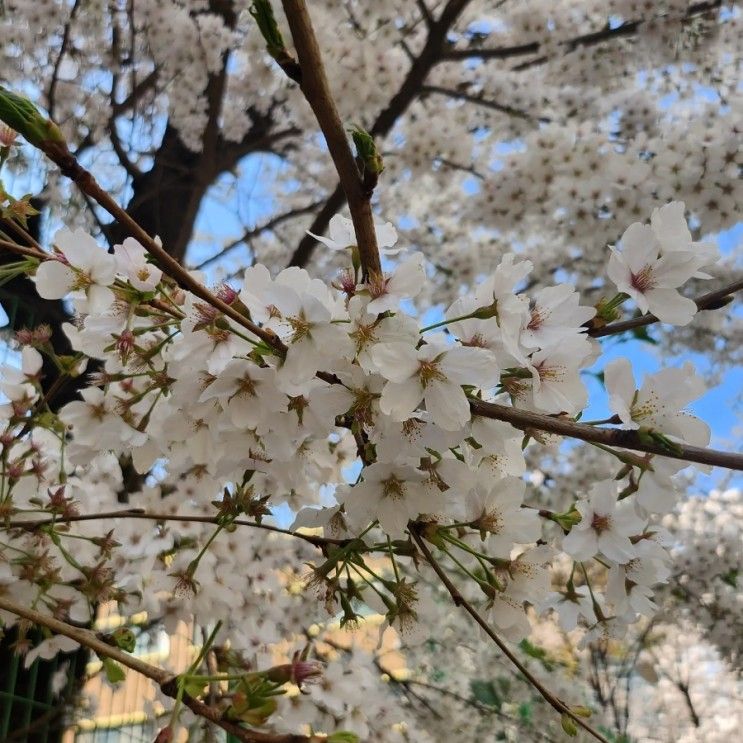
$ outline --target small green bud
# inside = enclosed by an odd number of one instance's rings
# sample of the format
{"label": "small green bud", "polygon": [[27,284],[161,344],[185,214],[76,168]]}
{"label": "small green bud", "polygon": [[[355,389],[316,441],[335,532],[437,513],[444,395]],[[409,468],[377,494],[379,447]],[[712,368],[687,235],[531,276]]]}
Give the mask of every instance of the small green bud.
{"label": "small green bud", "polygon": [[553,514],[550,518],[562,527],[567,532],[576,524],[580,523],[582,516],[575,508],[571,508],[570,510],[564,513],[557,514]]}
{"label": "small green bud", "polygon": [[492,304],[478,309],[471,314],[472,318],[483,319],[490,319],[494,317],[498,318],[498,303],[495,299]]}
{"label": "small green bud", "polygon": [[368,196],[372,193],[378,182],[379,176],[385,168],[382,158],[371,135],[357,124],[349,129],[356,148],[356,159],[361,174],[363,187]]}
{"label": "small green bud", "polygon": [[612,299],[601,298],[595,306],[596,310],[596,315],[592,322],[592,327],[601,327],[610,322],[617,320],[621,314],[619,308],[630,296],[625,293],[618,293]]}
{"label": "small green bud", "polygon": [[124,627],[120,627],[113,632],[110,636],[116,646],[125,651],[131,653],[134,651],[136,643],[136,638],[132,630]]}
{"label": "small green bud", "polygon": [[563,730],[568,736],[573,737],[577,736],[578,730],[576,725],[574,721],[567,713],[563,713],[561,717],[561,725]]}
{"label": "small green bud", "polygon": [[56,124],[43,116],[32,102],[27,98],[0,86],[0,119],[20,134],[33,146],[41,148],[46,144],[52,142],[63,144],[66,143],[61,132]]}
{"label": "small green bud", "polygon": [[362,163],[365,170],[378,176],[384,169],[383,160],[377,149],[376,145],[372,136],[365,130],[357,125],[355,125],[349,129],[357,152],[357,156]]}

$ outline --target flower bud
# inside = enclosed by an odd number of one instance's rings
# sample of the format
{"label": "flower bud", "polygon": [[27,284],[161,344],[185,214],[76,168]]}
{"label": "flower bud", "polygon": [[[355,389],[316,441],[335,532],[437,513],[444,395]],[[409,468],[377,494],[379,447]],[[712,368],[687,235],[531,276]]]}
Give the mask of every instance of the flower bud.
{"label": "flower bud", "polygon": [[296,653],[291,663],[275,666],[267,670],[265,673],[266,678],[276,683],[282,684],[291,682],[301,688],[304,683],[308,683],[317,682],[324,673],[324,665],[321,661],[315,660],[303,660]]}

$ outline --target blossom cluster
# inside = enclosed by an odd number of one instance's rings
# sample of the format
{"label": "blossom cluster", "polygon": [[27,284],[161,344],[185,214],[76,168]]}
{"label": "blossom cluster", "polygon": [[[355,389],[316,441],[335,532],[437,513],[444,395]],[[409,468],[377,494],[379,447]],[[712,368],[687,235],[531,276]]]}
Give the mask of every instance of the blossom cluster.
{"label": "blossom cluster", "polygon": [[[601,347],[586,334],[597,314],[567,283],[524,292],[532,264],[511,253],[469,294],[457,299],[438,322],[424,326],[403,308],[427,283],[427,265],[422,253],[403,254],[385,274],[365,277],[348,267],[331,287],[296,267],[272,276],[261,264],[246,269],[240,289],[222,285],[216,293],[244,322],[175,285],[155,267],[145,248],[130,238],[109,255],[83,232],[63,230],[55,237],[55,251],[34,270],[37,290],[45,298],[71,297],[80,322],[65,327],[76,356],[55,357],[43,328],[23,332],[22,368],[4,370],[2,418],[3,504],[8,518],[52,516],[34,529],[9,530],[10,546],[1,548],[4,592],[77,622],[89,621],[97,601],[118,600],[129,612],[144,608],[151,616],[176,617],[184,608],[198,617],[225,617],[235,647],[255,650],[299,630],[313,614],[292,593],[269,557],[286,545],[266,539],[245,543],[232,532],[242,515],[259,521],[283,503],[297,514],[293,529],[320,527],[334,548],[313,559],[309,583],[328,612],[353,625],[361,620],[361,602],[382,614],[408,644],[427,638],[435,610],[427,583],[400,570],[416,552],[414,539],[426,539],[467,583],[466,592],[501,635],[517,642],[530,633],[530,613],[556,611],[566,630],[581,622],[592,636],[620,635],[639,616],[654,613],[653,587],[669,578],[668,536],[655,519],[675,505],[673,474],[685,464],[663,457],[648,458],[616,450],[618,475],[592,483],[563,513],[547,509],[526,488],[525,446],[542,446],[541,434],[471,412],[474,403],[492,403],[559,417],[578,418],[589,397],[580,373],[600,358]],[[690,365],[650,375],[638,391],[628,362],[620,359],[605,366],[608,407],[622,425],[674,446],[680,442],[707,445],[710,429],[682,409],[705,389]],[[76,516],[114,503],[122,481],[120,458],[148,485],[129,502],[151,516],[152,530],[121,517],[108,533]],[[50,355],[66,375],[77,376],[89,364],[90,382],[80,397],[53,414],[41,385],[42,354]],[[684,235],[683,205],[672,204],[653,216],[653,229]],[[354,249],[350,225],[337,217],[330,247]],[[562,586],[552,586],[550,567],[561,559],[574,566]],[[214,524],[171,527],[168,517],[211,516]],[[712,261],[707,248],[698,259],[682,253],[687,274]],[[381,577],[368,561],[379,552],[389,564]],[[603,590],[590,582],[596,565],[606,572]],[[386,224],[383,241],[391,248],[397,235]],[[70,550],[68,539],[82,540],[86,548]],[[687,322],[685,310],[665,319]]]}
{"label": "blossom cluster", "polygon": [[[389,261],[385,276],[363,276],[346,262],[356,240],[350,222],[337,216],[313,257],[315,277],[285,266],[318,208],[338,180],[299,88],[278,72],[248,7],[202,0],[143,0],[86,7],[66,0],[12,0],[0,24],[7,81],[39,101],[98,175],[148,231],[161,230],[172,255],[212,239],[194,207],[170,220],[172,181],[195,208],[209,184],[237,184],[212,195],[239,194],[257,160],[283,163],[263,180],[281,211],[208,260],[233,283],[214,290],[231,315],[177,286],[141,244],[127,239],[109,255],[83,230],[57,232],[48,261],[25,261],[43,298],[64,300],[78,315],[67,331],[74,353],[54,353],[46,327],[21,331],[21,364],[2,370],[0,594],[76,623],[90,620],[99,601],[116,599],[125,614],[143,608],[169,625],[189,612],[201,623],[225,616],[234,645],[251,653],[279,639],[307,636],[307,623],[327,614],[352,627],[372,608],[402,633],[408,646],[446,625],[448,598],[415,544],[425,539],[466,598],[505,636],[518,640],[549,616],[591,638],[619,635],[641,614],[654,614],[658,583],[702,601],[697,615],[726,657],[736,658],[736,537],[719,540],[719,560],[704,543],[711,534],[665,517],[678,501],[680,459],[564,444],[555,436],[483,416],[488,402],[565,421],[583,416],[592,367],[606,383],[607,420],[673,454],[680,443],[705,446],[710,429],[681,410],[704,391],[690,364],[635,379],[628,359],[604,363],[589,332],[614,319],[624,301],[679,327],[660,337],[663,350],[694,347],[717,361],[741,356],[737,313],[707,312],[693,322],[700,279],[729,270],[697,237],[736,223],[741,193],[738,67],[741,10],[728,4],[623,0],[493,3],[312,2],[311,12],[341,118],[371,130],[385,155],[383,214],[406,230],[405,243],[426,252]],[[357,699],[348,690],[346,667],[330,664],[323,695],[296,695],[270,719],[275,727],[349,728],[370,739],[393,738],[399,699],[371,693],[376,670],[354,654]],[[290,531],[322,528],[325,541],[288,546],[256,528],[285,522],[287,509],[297,518]],[[65,206],[64,222],[94,225],[52,173],[46,175],[45,200]],[[392,223],[377,224],[378,242],[386,259],[401,253]],[[32,203],[7,196],[2,216],[25,226]],[[57,636],[28,652],[27,660],[72,646]],[[0,163],[13,170],[20,159],[3,131]],[[124,499],[139,513],[99,521],[75,520],[120,511]],[[60,408],[59,393],[80,386],[88,373],[80,400]],[[713,590],[703,590],[708,565],[720,566]],[[653,210],[650,223],[621,228]],[[100,57],[100,38],[111,39],[110,54]],[[499,714],[520,718],[523,711],[499,706]],[[620,294],[596,302],[613,282]],[[23,624],[18,648],[28,648]]]}

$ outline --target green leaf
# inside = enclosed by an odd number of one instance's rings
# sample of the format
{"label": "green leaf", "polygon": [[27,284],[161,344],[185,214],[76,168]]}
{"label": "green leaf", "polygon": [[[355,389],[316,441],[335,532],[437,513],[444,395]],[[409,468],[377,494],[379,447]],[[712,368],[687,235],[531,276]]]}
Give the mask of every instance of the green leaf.
{"label": "green leaf", "polygon": [[352,732],[344,731],[337,731],[329,736],[327,740],[330,743],[360,743],[360,739],[358,735]]}
{"label": "green leaf", "polygon": [[203,692],[207,683],[198,677],[186,680],[183,684],[183,689],[186,694],[193,698],[198,698]]}
{"label": "green leaf", "polygon": [[545,669],[545,670],[550,671],[554,670],[554,662],[549,657],[547,651],[542,648],[531,643],[528,639],[524,639],[519,644],[520,649],[529,656],[539,661]]}
{"label": "green leaf", "polygon": [[740,572],[736,569],[731,569],[729,572],[720,576],[721,580],[725,583],[733,588],[737,588],[737,579]]}
{"label": "green leaf", "polygon": [[561,725],[563,730],[568,736],[573,737],[577,736],[578,729],[574,721],[567,713],[563,713],[561,717]]}
{"label": "green leaf", "polygon": [[119,663],[110,658],[103,658],[102,661],[103,668],[108,682],[114,685],[124,680],[126,675],[124,670]]}
{"label": "green leaf", "polygon": [[499,710],[502,703],[502,699],[496,687],[492,681],[476,680],[470,680],[470,689],[475,699],[482,704]]}
{"label": "green leaf", "polygon": [[522,702],[518,708],[518,716],[520,720],[524,723],[531,723],[533,719],[533,711],[531,703],[527,702]]}

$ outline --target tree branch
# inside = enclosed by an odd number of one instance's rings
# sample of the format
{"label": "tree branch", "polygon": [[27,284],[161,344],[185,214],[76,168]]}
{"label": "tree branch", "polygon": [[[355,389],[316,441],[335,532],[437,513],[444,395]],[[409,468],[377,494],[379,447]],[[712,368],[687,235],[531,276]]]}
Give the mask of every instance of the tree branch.
{"label": "tree branch", "polygon": [[551,123],[550,117],[535,116],[519,109],[513,107],[506,104],[502,104],[496,101],[486,99],[479,95],[470,94],[463,91],[451,89],[433,85],[425,85],[421,92],[443,95],[453,99],[466,101],[477,105],[504,113],[510,116],[522,119],[535,124],[540,123]]}
{"label": "tree branch", "polygon": [[62,142],[46,141],[39,146],[47,156],[60,167],[63,174],[69,178],[85,193],[92,198],[137,239],[140,243],[156,260],[160,268],[180,285],[248,330],[280,353],[285,353],[285,347],[275,335],[258,326],[232,307],[220,299],[191,276],[189,272],[156,241],[148,235],[136,221],[101,187],[90,172],[83,168]]}
{"label": "tree branch", "polygon": [[679,681],[675,683],[684,698],[686,704],[693,724],[696,728],[700,728],[701,722],[700,717],[696,710],[690,695],[689,685]]}
{"label": "tree branch", "polygon": [[[475,58],[486,60],[493,59],[505,59],[518,56],[524,56],[538,54],[541,48],[541,42],[535,41],[509,47],[487,48],[453,49],[443,55],[442,61],[460,61]],[[588,47],[617,38],[635,35],[645,20],[628,20],[613,28],[608,25],[598,31],[584,34],[559,42],[559,46],[570,52],[581,47]],[[681,22],[687,22],[698,16],[719,8],[722,4],[722,0],[711,0],[707,2],[700,2],[690,6]],[[521,70],[541,64],[549,59],[549,55],[544,55],[535,59],[525,62],[513,69]]]}
{"label": "tree branch", "polygon": [[[411,66],[397,93],[391,98],[387,106],[377,117],[369,132],[375,138],[382,138],[389,133],[397,121],[419,94],[422,86],[429,72],[438,61],[447,42],[447,34],[470,0],[449,0],[440,16],[429,29],[426,42],[418,57]],[[338,184],[327,200],[310,227],[309,231],[320,235],[324,234],[333,215],[341,209],[345,201],[342,186]],[[311,235],[305,234],[297,246],[289,262],[289,266],[305,266],[309,262],[317,242]]]}
{"label": "tree branch", "polygon": [[411,528],[410,532],[425,558],[449,593],[455,605],[464,609],[527,680],[540,694],[559,714],[568,716],[577,724],[602,743],[609,743],[608,739],[596,730],[581,717],[573,712],[570,707],[546,688],[515,655],[478,612],[462,595],[434,557],[425,542],[416,529]]}
{"label": "tree branch", "polygon": [[[726,305],[736,292],[743,290],[743,278],[727,285],[698,297],[694,300],[697,306],[698,311],[718,309]],[[588,329],[588,335],[598,338],[623,332],[659,322],[659,318],[652,314],[641,316],[610,324],[600,328]]]}
{"label": "tree branch", "polygon": [[707,449],[674,442],[673,448],[666,448],[661,444],[646,440],[635,430],[612,429],[578,423],[571,419],[562,418],[469,398],[470,408],[473,414],[508,422],[515,427],[525,431],[538,430],[608,446],[645,452],[683,461],[723,467],[729,469],[743,471],[743,454]]}
{"label": "tree branch", "polygon": [[80,4],[80,0],[75,0],[71,9],[69,17],[64,27],[63,33],[58,55],[55,60],[49,88],[47,94],[47,108],[50,119],[54,120],[54,114],[56,91],[59,81],[59,75],[61,64],[66,53],[69,45],[71,27],[77,13]]}
{"label": "tree branch", "polygon": [[[524,727],[524,722],[503,712],[495,707],[484,704],[474,699],[464,696],[449,688],[437,686],[433,684],[417,679],[413,678],[401,680],[397,679],[389,673],[390,678],[390,682],[403,686],[418,686],[425,689],[436,692],[441,695],[450,697],[486,715],[493,715],[507,722],[522,728]],[[529,729],[530,735],[536,735],[541,739],[550,743],[560,743],[542,731],[533,729]],[[422,701],[426,702],[423,697],[418,697]]]}
{"label": "tree branch", "polygon": [[[132,179],[141,177],[142,173],[137,166],[133,163],[120,140],[117,128],[116,116],[112,113],[109,119],[107,128],[113,149],[121,165]],[[115,14],[112,20],[112,36],[111,51],[113,58],[113,67],[111,84],[110,101],[112,111],[113,111],[120,77],[119,72],[121,61],[121,53],[120,44],[121,30]]]}
{"label": "tree branch", "polygon": [[112,102],[112,115],[116,117],[129,110],[135,106],[138,102],[147,92],[155,87],[158,73],[157,68],[154,68],[149,74],[138,82],[132,89],[124,100],[120,102]]}
{"label": "tree branch", "polygon": [[421,16],[429,30],[431,29],[434,23],[434,19],[432,14],[430,10],[426,4],[425,0],[416,0],[416,4],[421,14]]}
{"label": "tree branch", "polygon": [[356,236],[360,260],[366,278],[381,276],[382,271],[369,195],[365,188],[351,149],[348,138],[333,98],[325,72],[320,51],[305,0],[281,0],[292,35],[302,73],[300,87],[315,115],[325,138],[350,210]]}

